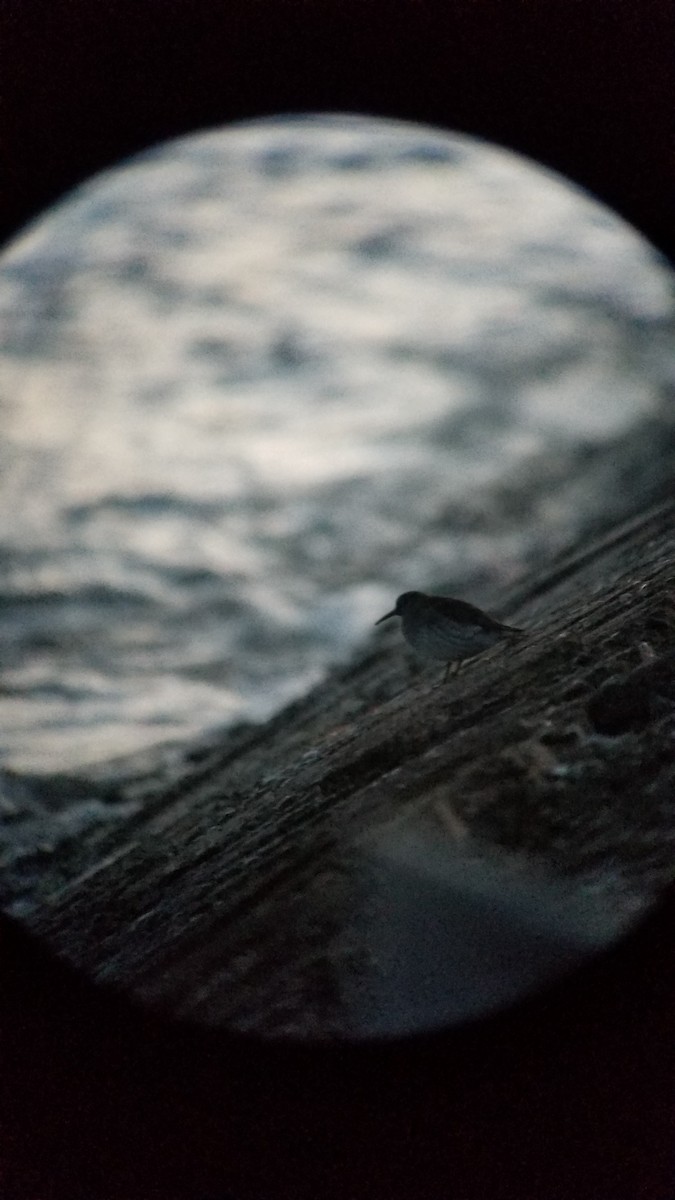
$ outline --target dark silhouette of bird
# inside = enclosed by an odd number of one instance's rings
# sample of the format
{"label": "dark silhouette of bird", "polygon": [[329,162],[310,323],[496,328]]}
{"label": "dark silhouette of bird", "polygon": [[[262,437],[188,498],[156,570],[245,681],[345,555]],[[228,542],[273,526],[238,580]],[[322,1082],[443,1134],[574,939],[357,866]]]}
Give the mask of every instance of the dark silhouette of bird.
{"label": "dark silhouette of bird", "polygon": [[420,658],[441,660],[447,663],[444,681],[458,670],[461,661],[481,653],[503,640],[515,640],[525,636],[525,631],[502,623],[472,604],[455,598],[429,595],[421,592],[414,591],[404,593],[397,598],[395,608],[377,621],[376,625],[395,616],[401,616],[403,635]]}

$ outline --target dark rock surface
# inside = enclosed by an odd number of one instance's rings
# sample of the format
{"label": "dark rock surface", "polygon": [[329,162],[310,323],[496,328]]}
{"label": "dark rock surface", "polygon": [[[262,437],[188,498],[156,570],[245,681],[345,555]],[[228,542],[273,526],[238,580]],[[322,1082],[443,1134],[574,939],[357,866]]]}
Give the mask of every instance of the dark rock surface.
{"label": "dark rock surface", "polygon": [[[398,826],[402,843],[411,845],[424,827],[452,872],[468,851],[480,876],[500,850],[512,855],[515,874],[541,871],[555,888],[565,879],[596,893],[612,937],[673,879],[675,767],[673,504],[668,499],[585,545],[525,583],[504,614],[529,629],[527,640],[477,658],[444,687],[433,668],[410,680],[397,642],[368,651],[266,725],[239,728],[214,745],[188,748],[149,771],[146,757],[104,767],[90,781],[42,780],[40,795],[27,779],[6,778],[4,803],[9,817],[2,888],[4,906],[58,953],[91,977],[173,1014],[258,1033],[326,1037],[368,1033],[355,997],[369,990],[377,956],[373,942],[371,861]],[[402,1027],[416,1028],[412,1012]]]}

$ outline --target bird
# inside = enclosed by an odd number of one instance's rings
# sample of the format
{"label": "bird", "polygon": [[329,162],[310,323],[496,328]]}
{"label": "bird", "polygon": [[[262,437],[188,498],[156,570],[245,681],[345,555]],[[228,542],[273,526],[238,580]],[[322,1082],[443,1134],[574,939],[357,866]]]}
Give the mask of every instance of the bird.
{"label": "bird", "polygon": [[444,660],[447,664],[443,682],[458,671],[460,662],[483,652],[503,640],[511,641],[525,636],[524,630],[501,623],[479,608],[463,600],[411,591],[397,597],[395,608],[375,622],[376,626],[394,616],[401,616],[404,638],[421,658]]}

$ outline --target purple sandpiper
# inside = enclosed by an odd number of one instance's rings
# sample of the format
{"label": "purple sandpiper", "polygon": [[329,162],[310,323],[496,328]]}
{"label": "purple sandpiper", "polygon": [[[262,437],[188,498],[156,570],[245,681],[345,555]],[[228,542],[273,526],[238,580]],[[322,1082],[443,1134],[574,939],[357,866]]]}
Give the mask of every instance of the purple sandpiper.
{"label": "purple sandpiper", "polygon": [[465,601],[449,597],[434,596],[415,591],[404,593],[397,598],[395,608],[377,621],[376,625],[394,616],[401,616],[403,636],[421,658],[441,660],[447,663],[444,681],[458,670],[461,661],[479,654],[505,639],[509,640],[524,637],[525,631],[499,622],[477,607]]}

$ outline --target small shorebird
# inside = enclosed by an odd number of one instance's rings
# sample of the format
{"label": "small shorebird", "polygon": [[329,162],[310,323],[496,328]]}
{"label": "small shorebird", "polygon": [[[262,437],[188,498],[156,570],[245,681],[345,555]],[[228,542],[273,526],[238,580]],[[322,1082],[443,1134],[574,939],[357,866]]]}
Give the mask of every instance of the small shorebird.
{"label": "small shorebird", "polygon": [[401,616],[403,636],[421,658],[444,660],[447,665],[443,682],[458,670],[461,661],[481,653],[503,640],[514,640],[525,635],[525,631],[500,623],[478,608],[464,601],[448,597],[434,596],[415,591],[404,593],[397,598],[395,608],[377,621],[376,625],[394,616]]}

